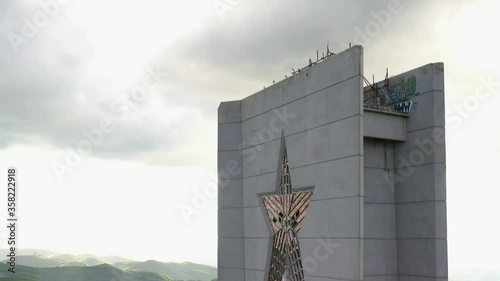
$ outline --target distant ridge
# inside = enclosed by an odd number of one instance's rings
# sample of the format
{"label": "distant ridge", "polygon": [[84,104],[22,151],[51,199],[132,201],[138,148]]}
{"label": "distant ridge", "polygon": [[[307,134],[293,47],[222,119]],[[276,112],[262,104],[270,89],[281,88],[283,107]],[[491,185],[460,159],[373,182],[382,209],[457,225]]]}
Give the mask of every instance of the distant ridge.
{"label": "distant ridge", "polygon": [[[112,280],[129,281],[171,281],[171,279],[154,272],[126,272],[107,264],[102,264],[104,265],[81,267],[64,266],[62,267],[49,267],[41,268],[25,266],[16,266],[16,278],[10,280],[24,280],[22,278],[28,278],[34,281],[67,281],[71,280],[92,281],[108,281]],[[8,265],[1,264],[0,267],[0,274],[3,278],[7,277],[12,273],[7,272]]]}
{"label": "distant ridge", "polygon": [[[37,256],[41,256],[45,257],[62,259],[66,261],[78,261],[83,258],[92,258],[101,261],[105,263],[112,264],[119,262],[129,262],[133,260],[127,258],[116,256],[98,256],[89,254],[75,255],[63,253],[59,253],[57,252],[44,249],[20,249],[16,255],[23,256],[32,256],[36,253]],[[8,250],[5,249],[0,249],[0,254],[2,254]]]}
{"label": "distant ridge", "polygon": [[164,263],[153,260],[149,260],[144,262],[137,262],[115,263],[114,266],[121,269],[129,271],[145,271],[156,272],[175,280],[195,280],[210,281],[216,278],[217,274],[217,268],[188,262],[180,263]]}
{"label": "distant ridge", "polygon": [[[142,262],[134,261],[116,256],[104,258],[92,255],[76,255],[53,253],[49,251],[38,251],[30,255],[21,255],[17,256],[16,265],[16,272],[15,279],[7,270],[8,266],[5,259],[0,266],[0,281],[101,281],[147,281],[188,280],[211,281],[216,280],[217,276],[217,270],[215,267],[188,262],[178,263],[167,262],[167,263],[154,260],[150,260]],[[106,261],[118,261],[111,264]]]}

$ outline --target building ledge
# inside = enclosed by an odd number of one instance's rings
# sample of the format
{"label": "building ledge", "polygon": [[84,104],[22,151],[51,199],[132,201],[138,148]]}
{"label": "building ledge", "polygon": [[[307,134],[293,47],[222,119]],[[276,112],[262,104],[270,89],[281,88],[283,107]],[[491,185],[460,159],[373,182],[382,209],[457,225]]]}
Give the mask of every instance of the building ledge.
{"label": "building ledge", "polygon": [[397,141],[406,141],[407,136],[406,121],[409,116],[406,114],[384,111],[375,109],[371,109],[365,108],[364,111],[363,123],[364,137],[368,137],[373,138],[390,140]]}
{"label": "building ledge", "polygon": [[402,113],[394,111],[387,110],[374,108],[366,107],[364,107],[364,111],[373,112],[379,113],[393,115],[408,118],[409,116],[410,115],[406,113]]}

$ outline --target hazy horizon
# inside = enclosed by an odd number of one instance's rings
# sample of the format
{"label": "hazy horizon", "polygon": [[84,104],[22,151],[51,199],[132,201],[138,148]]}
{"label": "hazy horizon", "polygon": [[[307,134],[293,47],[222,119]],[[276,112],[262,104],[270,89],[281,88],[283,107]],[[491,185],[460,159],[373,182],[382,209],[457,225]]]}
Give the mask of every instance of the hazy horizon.
{"label": "hazy horizon", "polygon": [[[500,153],[500,131],[495,123],[500,96],[500,55],[497,49],[500,3],[494,0],[420,1],[403,0],[349,1],[310,0],[265,2],[257,0],[120,1],[66,0],[47,7],[34,0],[0,1],[0,172],[5,175],[8,167],[18,167],[18,247],[23,248],[44,248],[66,253],[89,253],[100,256],[125,256],[135,260],[186,261],[217,265],[217,198],[216,193],[217,109],[220,102],[241,99],[291,75],[292,68],[303,67],[328,45],[334,53],[342,52],[350,42],[364,46],[364,72],[366,77],[382,80],[388,67],[390,76],[434,62],[444,62],[447,127],[447,174],[448,254],[450,272],[470,268],[497,269],[500,245],[483,237],[500,237],[500,225],[493,219],[500,211],[496,198],[500,197],[496,175]],[[0,229],[0,247],[6,247],[7,229]],[[0,209],[6,214],[6,200],[0,198]]]}
{"label": "hazy horizon", "polygon": [[[84,256],[92,256],[98,258],[120,258],[134,262],[158,261],[164,263],[195,263],[191,260],[179,261],[175,261],[152,259],[133,259],[129,257],[125,256],[115,255],[97,255],[92,253],[82,252],[78,253],[78,252],[69,253],[71,252],[60,252],[54,251],[47,249],[19,249],[19,252],[17,252],[17,256],[33,256],[36,252],[36,256],[47,257],[53,255],[57,255],[57,256],[61,255]],[[8,249],[4,248],[0,248],[0,256],[6,256],[2,253],[6,253]],[[215,267],[217,267],[217,264],[199,263],[195,264],[205,265]],[[46,252],[50,252],[50,254],[46,254]]]}

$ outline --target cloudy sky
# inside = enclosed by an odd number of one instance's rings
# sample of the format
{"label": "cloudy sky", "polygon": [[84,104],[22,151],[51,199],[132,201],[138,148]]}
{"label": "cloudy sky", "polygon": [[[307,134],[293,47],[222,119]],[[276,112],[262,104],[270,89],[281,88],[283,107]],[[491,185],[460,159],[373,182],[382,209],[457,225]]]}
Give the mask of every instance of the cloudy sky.
{"label": "cloudy sky", "polygon": [[[350,42],[365,46],[365,75],[382,79],[387,66],[392,75],[433,62],[445,62],[447,118],[457,120],[447,131],[449,254],[450,271],[460,268],[496,268],[500,246],[494,239],[500,235],[498,220],[500,191],[496,175],[500,153],[500,132],[496,114],[500,100],[498,36],[500,4],[493,0],[436,0],[432,1],[390,0],[363,1],[325,0],[262,1],[258,0],[140,0],[45,0],[37,1],[1,0],[0,8],[0,170],[13,166],[19,168],[19,246],[25,248],[42,248],[71,253],[90,253],[100,255],[119,255],[139,260],[186,261],[216,264],[216,195],[197,203],[197,215],[184,216],[181,209],[191,205],[202,190],[213,185],[216,166],[216,112],[220,101],[241,99],[281,79],[294,68],[301,67],[330,41],[331,50],[338,53]],[[487,93],[479,97],[475,94],[479,86]],[[1,249],[6,245],[4,231],[0,237]],[[4,200],[0,200],[1,211],[6,208]]]}

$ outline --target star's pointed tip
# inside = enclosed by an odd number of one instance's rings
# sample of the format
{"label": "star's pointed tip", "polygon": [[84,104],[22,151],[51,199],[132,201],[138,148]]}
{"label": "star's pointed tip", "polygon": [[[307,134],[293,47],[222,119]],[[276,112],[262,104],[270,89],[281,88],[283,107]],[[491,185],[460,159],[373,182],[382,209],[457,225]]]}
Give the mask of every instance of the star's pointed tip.
{"label": "star's pointed tip", "polygon": [[282,128],[281,140],[284,153],[286,154],[286,144],[285,140],[284,129]]}

